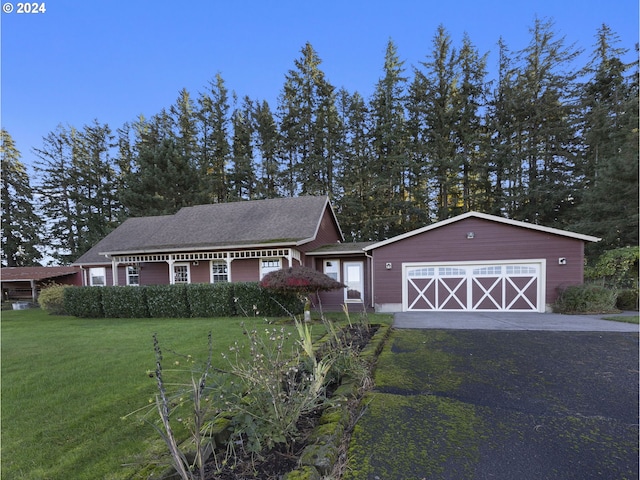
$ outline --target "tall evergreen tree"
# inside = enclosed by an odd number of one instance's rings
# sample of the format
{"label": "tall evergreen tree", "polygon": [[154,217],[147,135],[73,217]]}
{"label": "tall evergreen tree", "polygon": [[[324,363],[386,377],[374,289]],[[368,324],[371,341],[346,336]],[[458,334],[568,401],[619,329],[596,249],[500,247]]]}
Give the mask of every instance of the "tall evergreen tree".
{"label": "tall evergreen tree", "polygon": [[515,66],[513,56],[504,42],[501,38],[498,43],[499,51],[498,76],[487,106],[486,124],[489,138],[488,153],[489,161],[487,165],[492,189],[489,212],[496,215],[514,218],[518,205],[517,198],[522,197],[522,168],[517,151],[518,139],[516,116],[517,112],[516,106],[518,102],[516,84],[517,70]]}
{"label": "tall evergreen tree", "polygon": [[517,120],[519,153],[523,167],[523,182],[526,186],[515,214],[517,219],[553,226],[564,227],[562,219],[572,204],[572,180],[577,158],[575,118],[576,99],[574,99],[576,74],[573,62],[580,52],[571,46],[566,47],[564,38],[558,38],[554,31],[552,22],[536,19],[534,25],[530,30],[532,38],[529,45],[520,52],[522,62],[517,80]]}
{"label": "tall evergreen tree", "polygon": [[200,142],[198,152],[198,165],[203,185],[204,202],[211,203],[225,202],[229,193],[227,182],[228,167],[231,151],[229,136],[229,112],[230,108],[227,88],[224,80],[220,74],[216,74],[214,80],[210,81],[208,90],[201,95],[198,100],[199,107],[198,114],[200,129]]}
{"label": "tall evergreen tree", "polygon": [[118,224],[120,208],[117,189],[117,174],[115,168],[115,162],[111,156],[111,150],[117,145],[108,125],[102,125],[95,119],[93,124],[87,125],[73,136],[74,140],[74,154],[72,162],[76,180],[77,188],[71,193],[71,199],[77,206],[77,211],[82,220],[78,222],[83,233],[78,246],[79,253],[83,253],[105,236]]}
{"label": "tall evergreen tree", "polygon": [[407,79],[404,75],[404,62],[399,59],[396,46],[393,41],[389,40],[385,54],[384,75],[377,83],[370,104],[370,110],[372,118],[371,141],[374,156],[372,160],[371,171],[377,181],[374,192],[378,200],[374,214],[378,238],[396,235],[410,229],[407,224],[406,177],[408,158],[406,120],[405,116],[406,86]]}
{"label": "tall evergreen tree", "polygon": [[279,151],[280,139],[277,125],[268,103],[265,101],[256,103],[253,113],[253,119],[255,140],[258,158],[258,198],[274,198],[279,197],[282,193],[282,174]]}
{"label": "tall evergreen tree", "polygon": [[581,102],[583,122],[580,127],[583,134],[584,154],[582,175],[584,188],[575,192],[580,203],[573,228],[604,238],[602,242],[589,247],[590,252],[595,253],[606,249],[638,244],[638,137],[638,61],[626,65],[621,58],[628,52],[618,46],[619,38],[608,26],[604,25],[597,31],[597,40],[591,60],[584,72],[589,78],[584,86]]}
{"label": "tall evergreen tree", "polygon": [[237,200],[243,200],[254,199],[256,195],[256,178],[254,166],[252,136],[253,138],[252,110],[253,106],[251,100],[245,96],[242,106],[235,109],[232,115],[233,138],[232,143],[232,156],[231,169],[229,176],[230,198]]}
{"label": "tall evergreen tree", "polygon": [[356,92],[352,95],[342,88],[338,95],[338,110],[341,116],[341,122],[344,126],[342,160],[338,169],[338,182],[341,188],[336,204],[343,232],[347,241],[354,241],[375,240],[376,223],[371,215],[378,200],[375,196],[373,185],[374,181],[370,168],[372,153],[369,140],[370,118],[366,103],[362,96]]}
{"label": "tall evergreen tree", "polygon": [[39,210],[47,220],[44,241],[51,250],[51,255],[58,263],[67,264],[73,261],[81,254],[84,219],[80,208],[75,199],[80,198],[77,168],[74,164],[74,157],[77,152],[77,129],[67,129],[60,125],[57,129],[43,138],[43,144],[41,148],[35,148],[34,152],[38,158],[35,163],[34,168],[39,175],[39,182],[34,188],[39,201]]}
{"label": "tall evergreen tree", "polygon": [[20,153],[17,149],[10,134],[3,128],[0,132],[0,161],[2,174],[1,179],[2,190],[1,195],[1,218],[2,262],[4,266],[13,267],[32,266],[37,265],[42,256],[38,248],[41,243],[40,234],[43,222],[36,213],[34,207],[34,197],[26,167],[22,162]]}
{"label": "tall evergreen tree", "polygon": [[460,179],[461,159],[456,153],[455,122],[459,116],[456,94],[459,79],[458,68],[458,56],[449,34],[441,24],[432,40],[433,47],[425,62],[421,62],[424,71],[416,71],[414,83],[423,87],[424,91],[419,100],[422,104],[415,107],[424,110],[426,150],[428,161],[428,174],[433,184],[436,218],[440,221],[460,212],[463,205],[462,199],[463,193]]}
{"label": "tall evergreen tree", "polygon": [[198,182],[198,173],[190,161],[181,154],[173,138],[164,138],[159,143],[153,142],[145,143],[140,146],[134,167],[125,179],[126,189],[121,192],[122,203],[126,206],[130,216],[145,216],[173,214],[183,207],[191,206],[197,203],[198,192],[192,187]]}
{"label": "tall evergreen tree", "polygon": [[278,111],[280,118],[280,132],[282,144],[283,164],[286,174],[286,191],[289,196],[300,194],[331,194],[334,188],[333,184],[335,144],[340,128],[335,107],[334,87],[326,80],[323,72],[319,68],[321,61],[310,43],[306,43],[301,52],[303,56],[294,62],[296,68],[289,71],[285,78],[285,83],[279,99]]}

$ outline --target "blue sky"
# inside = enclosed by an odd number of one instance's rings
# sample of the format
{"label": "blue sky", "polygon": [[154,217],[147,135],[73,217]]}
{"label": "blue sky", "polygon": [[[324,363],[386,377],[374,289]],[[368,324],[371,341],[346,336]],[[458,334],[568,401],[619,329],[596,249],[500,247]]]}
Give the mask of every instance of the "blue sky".
{"label": "blue sky", "polygon": [[95,119],[116,129],[141,114],[148,117],[173,104],[183,87],[196,97],[219,72],[230,89],[242,97],[268,101],[274,111],[286,75],[308,40],[322,59],[321,67],[330,83],[369,98],[381,74],[388,39],[393,39],[410,77],[410,68],[427,58],[437,26],[442,24],[451,35],[454,46],[459,46],[465,31],[481,53],[489,52],[488,68],[494,71],[497,60],[497,41],[501,36],[513,52],[528,46],[531,28],[536,18],[554,20],[556,32],[581,49],[591,52],[597,30],[605,22],[621,38],[621,47],[630,48],[629,61],[638,38],[638,0],[532,0],[460,0],[456,1],[410,0],[324,0],[194,0],[185,2],[161,0],[53,0],[45,2],[46,13],[18,14],[16,1],[12,13],[1,13],[1,124],[12,136],[27,165],[33,161],[32,148],[42,146],[42,138],[61,124],[81,128]]}

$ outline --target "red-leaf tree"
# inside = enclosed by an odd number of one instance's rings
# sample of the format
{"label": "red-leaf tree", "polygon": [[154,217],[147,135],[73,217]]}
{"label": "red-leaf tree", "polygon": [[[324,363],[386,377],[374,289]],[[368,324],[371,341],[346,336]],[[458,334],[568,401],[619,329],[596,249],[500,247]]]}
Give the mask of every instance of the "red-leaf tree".
{"label": "red-leaf tree", "polygon": [[308,320],[309,315],[310,301],[309,295],[323,291],[330,291],[345,288],[345,285],[322,273],[311,268],[299,266],[282,269],[271,272],[264,276],[260,283],[261,287],[279,292],[293,292],[305,298],[305,320]]}

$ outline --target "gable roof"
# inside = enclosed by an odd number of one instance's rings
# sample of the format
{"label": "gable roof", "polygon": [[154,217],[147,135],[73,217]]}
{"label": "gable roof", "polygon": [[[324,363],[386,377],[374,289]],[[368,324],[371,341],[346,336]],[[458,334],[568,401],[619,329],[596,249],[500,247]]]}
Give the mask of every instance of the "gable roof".
{"label": "gable roof", "polygon": [[568,231],[533,224],[525,222],[508,219],[506,218],[478,212],[469,212],[414,230],[365,247],[363,251],[368,251],[417,235],[469,218],[477,218],[504,224],[516,227],[523,228],[576,239],[584,241],[597,242],[601,240],[600,238]]}
{"label": "gable roof", "polygon": [[127,220],[77,260],[75,264],[105,263],[108,255],[146,253],[227,248],[242,248],[272,245],[299,245],[315,240],[325,211],[328,210],[342,238],[338,223],[328,198],[324,196],[306,196],[291,198],[283,198],[203,205],[183,208],[173,215],[133,218]]}
{"label": "gable roof", "polygon": [[39,281],[78,273],[80,271],[78,267],[68,266],[55,266],[43,267],[3,267],[0,271],[0,277],[3,282],[14,281]]}

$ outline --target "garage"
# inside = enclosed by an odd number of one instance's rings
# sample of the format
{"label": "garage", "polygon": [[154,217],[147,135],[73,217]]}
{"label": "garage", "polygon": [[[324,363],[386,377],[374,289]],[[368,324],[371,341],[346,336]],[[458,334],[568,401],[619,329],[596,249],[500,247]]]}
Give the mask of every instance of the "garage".
{"label": "garage", "polygon": [[544,311],[544,259],[532,262],[486,263],[451,263],[445,264],[431,263],[403,264],[403,311]]}
{"label": "garage", "polygon": [[375,310],[381,312],[422,311],[445,312],[550,312],[561,291],[568,286],[583,283],[585,258],[584,249],[585,242],[598,242],[599,238],[583,234],[477,212],[469,212],[367,246],[363,249],[371,265],[370,289]]}

